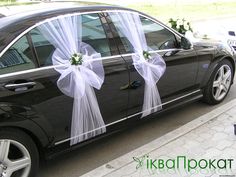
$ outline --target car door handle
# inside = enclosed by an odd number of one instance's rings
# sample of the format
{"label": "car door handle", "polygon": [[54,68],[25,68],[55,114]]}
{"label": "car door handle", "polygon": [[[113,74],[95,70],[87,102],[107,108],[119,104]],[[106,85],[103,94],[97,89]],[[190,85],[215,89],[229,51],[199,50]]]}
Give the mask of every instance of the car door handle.
{"label": "car door handle", "polygon": [[37,84],[34,82],[24,82],[26,83],[21,83],[13,84],[15,83],[11,84],[6,84],[4,87],[9,90],[17,91],[21,91],[26,90],[30,88],[31,88]]}
{"label": "car door handle", "polygon": [[136,89],[141,86],[142,86],[142,85],[141,81],[133,81],[132,83],[124,85],[125,86],[120,87],[120,90],[132,89]]}

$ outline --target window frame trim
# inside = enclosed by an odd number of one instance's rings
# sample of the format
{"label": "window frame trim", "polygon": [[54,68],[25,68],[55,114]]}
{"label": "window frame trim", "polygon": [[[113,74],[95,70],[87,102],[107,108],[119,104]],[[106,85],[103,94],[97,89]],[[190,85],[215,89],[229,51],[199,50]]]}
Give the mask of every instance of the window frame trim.
{"label": "window frame trim", "polygon": [[[124,12],[134,14],[138,14],[162,26],[171,32],[175,35],[180,38],[181,36],[176,32],[163,24],[162,24],[153,18],[146,15],[142,13],[134,11],[126,10],[100,10],[102,11],[97,11],[79,12],[73,13],[62,15],[61,15],[44,20],[39,22],[32,26],[28,28],[23,32],[19,35],[13,40],[5,47],[0,54],[0,57],[13,45],[22,37],[28,33],[30,31],[38,26],[51,20],[57,19],[57,18],[61,17],[78,15],[89,14],[99,13],[118,12]],[[3,78],[7,77],[11,77],[20,74],[25,74],[29,73],[34,72],[45,70],[52,69],[61,65],[54,66],[56,65],[51,65],[53,66],[45,66],[31,69],[20,71],[13,72],[0,75],[0,79]],[[125,53],[127,54],[122,54],[109,56],[105,57],[98,58],[95,60],[107,60],[115,58],[124,57],[130,57],[136,54],[134,53]],[[179,48],[172,48],[174,49],[170,49],[158,50],[150,51],[150,53],[156,53],[163,52],[174,51],[179,50],[177,51],[182,51],[185,49]]]}
{"label": "window frame trim", "polygon": [[[38,71],[54,69],[57,67],[63,66],[61,65],[52,65],[50,66],[46,66],[30,69],[21,71],[11,72],[13,73],[8,73],[0,75],[0,79],[8,77],[12,77],[16,75],[26,74],[34,72],[38,72]],[[131,57],[137,55],[134,53],[130,53],[126,54],[116,55],[104,57],[94,59],[94,61],[98,61],[109,60],[116,58]],[[160,50],[150,51],[150,53],[157,53],[173,51],[182,51],[185,49],[166,49],[164,50]]]}
{"label": "window frame trim", "polygon": [[73,13],[62,15],[61,15],[44,20],[43,20],[28,28],[20,34],[13,40],[1,51],[0,56],[0,57],[18,40],[23,36],[33,29],[42,24],[52,20],[56,19],[60,17],[72,16],[77,15],[89,14],[100,13],[117,12],[128,12],[134,14],[139,14],[139,15],[144,17],[160,25],[168,30],[173,33],[180,38],[182,36],[172,29],[168,27],[163,24],[162,24],[155,19],[144,14],[139,12],[127,10],[100,10],[102,11],[97,11],[79,12]]}

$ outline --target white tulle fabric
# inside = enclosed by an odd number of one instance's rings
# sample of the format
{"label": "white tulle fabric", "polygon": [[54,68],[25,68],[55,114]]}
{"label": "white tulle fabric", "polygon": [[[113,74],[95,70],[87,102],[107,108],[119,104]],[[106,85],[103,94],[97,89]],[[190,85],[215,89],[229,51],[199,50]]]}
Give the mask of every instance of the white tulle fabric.
{"label": "white tulle fabric", "polygon": [[144,78],[145,82],[145,86],[143,106],[142,110],[143,112],[142,117],[146,116],[163,108],[161,106],[161,101],[160,96],[156,84],[161,77],[165,73],[166,65],[164,61],[161,56],[155,53],[151,53],[151,58],[148,60],[145,59],[143,55],[143,51],[151,51],[147,44],[144,32],[140,18],[138,13],[120,12],[110,12],[109,14],[117,29],[128,39],[132,46],[134,51],[135,55],[132,56],[134,66],[138,73]]}
{"label": "white tulle fabric", "polygon": [[[104,81],[104,71],[102,63],[100,54],[95,51],[90,45],[82,42],[82,34],[81,36],[82,27],[81,16],[60,16],[55,19],[46,21],[46,22],[39,25],[38,28],[48,41],[53,44],[56,49],[53,54],[52,59],[53,65],[56,65],[55,69],[61,74],[57,82],[58,88],[66,95],[74,98],[72,118],[71,129],[71,139],[70,144],[72,145],[105,132],[106,130],[105,126],[97,101],[93,88],[100,89]],[[83,61],[82,65],[71,65],[70,59],[74,53],[79,53],[83,54]]]}

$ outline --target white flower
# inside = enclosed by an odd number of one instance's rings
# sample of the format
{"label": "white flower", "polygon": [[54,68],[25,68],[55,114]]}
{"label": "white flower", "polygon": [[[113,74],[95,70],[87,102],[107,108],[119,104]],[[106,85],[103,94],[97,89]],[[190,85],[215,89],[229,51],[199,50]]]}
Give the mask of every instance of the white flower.
{"label": "white flower", "polygon": [[74,59],[76,59],[74,60],[78,62],[79,61],[79,57],[77,55]]}
{"label": "white flower", "polygon": [[184,23],[184,28],[185,30],[189,30],[190,28],[189,24],[186,20]]}
{"label": "white flower", "polygon": [[80,53],[74,53],[70,59],[71,64],[74,65],[81,65],[83,61],[83,55]]}
{"label": "white flower", "polygon": [[178,22],[176,28],[179,29],[180,28],[180,24],[179,26]]}
{"label": "white flower", "polygon": [[185,20],[183,25],[185,26],[188,26],[190,24],[186,21]]}
{"label": "white flower", "polygon": [[189,26],[190,25],[184,25],[184,29],[188,31],[190,29]]}
{"label": "white flower", "polygon": [[179,26],[183,25],[183,20],[178,19],[176,23],[177,23],[177,26]]}

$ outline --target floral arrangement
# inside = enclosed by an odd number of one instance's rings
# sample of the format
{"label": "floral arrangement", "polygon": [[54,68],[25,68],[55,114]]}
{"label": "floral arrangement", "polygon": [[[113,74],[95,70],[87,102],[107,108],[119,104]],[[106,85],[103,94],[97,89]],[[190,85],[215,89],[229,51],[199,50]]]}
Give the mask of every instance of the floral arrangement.
{"label": "floral arrangement", "polygon": [[151,54],[147,51],[143,51],[143,55],[146,60],[152,59],[151,58]]}
{"label": "floral arrangement", "polygon": [[193,31],[191,27],[190,22],[189,22],[184,19],[179,19],[175,20],[171,18],[170,18],[169,22],[169,26],[177,31],[182,34],[185,34],[187,30],[188,31],[192,31],[191,32]]}
{"label": "floral arrangement", "polygon": [[80,53],[74,53],[70,59],[71,65],[82,65],[83,61],[83,55]]}

